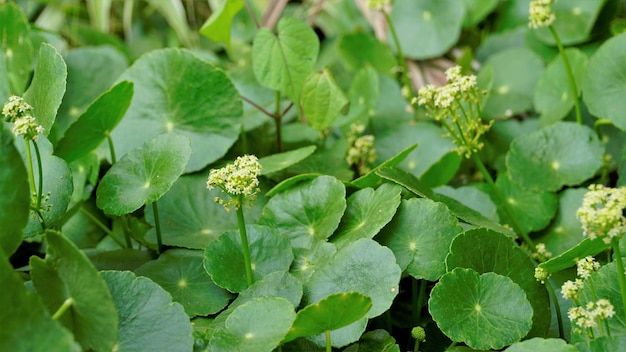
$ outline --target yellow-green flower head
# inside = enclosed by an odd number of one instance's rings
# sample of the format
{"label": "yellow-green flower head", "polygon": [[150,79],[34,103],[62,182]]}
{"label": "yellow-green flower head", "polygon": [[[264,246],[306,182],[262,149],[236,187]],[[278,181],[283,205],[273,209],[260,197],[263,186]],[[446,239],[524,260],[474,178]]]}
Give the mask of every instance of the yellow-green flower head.
{"label": "yellow-green flower head", "polygon": [[231,164],[229,164],[222,168],[211,170],[207,182],[207,188],[212,189],[218,187],[231,196],[231,201],[225,201],[217,197],[216,201],[224,205],[227,209],[231,206],[239,207],[243,204],[239,204],[239,195],[249,200],[253,200],[259,190],[259,184],[258,177],[261,171],[261,165],[258,161],[257,157],[253,155],[245,155],[239,157]]}
{"label": "yellow-green flower head", "polygon": [[622,236],[626,230],[626,219],[623,215],[623,209],[626,208],[626,187],[612,188],[606,187],[602,185],[591,185],[588,192],[584,196],[582,205],[577,211],[576,215],[582,225],[584,235],[588,235],[591,239],[602,238],[605,243],[609,244],[613,238],[618,238]]}
{"label": "yellow-green flower head", "polygon": [[568,308],[568,318],[579,327],[585,329],[597,326],[598,320],[612,317],[615,313],[613,305],[606,299],[600,299],[595,302],[591,301],[586,303],[584,307],[580,306]]}
{"label": "yellow-green flower head", "polygon": [[365,130],[365,126],[359,123],[351,124],[350,131],[347,137],[349,145],[345,161],[351,166],[355,165],[358,169],[360,174],[364,174],[370,171],[370,165],[376,161],[377,153],[374,147],[374,135],[361,135]]}
{"label": "yellow-green flower head", "polygon": [[545,269],[540,267],[536,267],[535,270],[534,276],[536,280],[541,282],[543,284],[546,282],[544,281],[548,279],[550,275],[548,271]]}
{"label": "yellow-green flower head", "polygon": [[584,282],[580,279],[576,279],[575,281],[571,281],[569,280],[564,283],[561,288],[561,293],[563,297],[563,298],[568,299],[574,300],[578,299],[578,293],[584,286]]}
{"label": "yellow-green flower head", "polygon": [[376,10],[379,11],[384,10],[384,8],[390,4],[390,0],[368,0],[367,3],[367,7],[372,10]]}
{"label": "yellow-green flower head", "polygon": [[592,272],[599,270],[600,266],[591,255],[586,257],[577,261],[577,275],[583,279],[588,279],[591,275]]}
{"label": "yellow-green flower head", "polygon": [[17,119],[25,116],[33,110],[32,106],[25,102],[23,98],[18,96],[11,96],[8,103],[3,106],[2,113],[7,121],[13,123]]}
{"label": "yellow-green flower head", "polygon": [[422,342],[426,341],[426,334],[424,328],[420,326],[416,326],[418,327],[414,327],[411,331],[411,334],[414,339],[420,342]]}
{"label": "yellow-green flower head", "polygon": [[38,134],[43,133],[45,129],[40,125],[38,125],[35,118],[29,115],[19,117],[13,122],[13,126],[12,131],[17,136],[23,136],[24,140],[29,140],[38,141]]}
{"label": "yellow-green flower head", "polygon": [[529,27],[534,29],[548,27],[555,21],[556,17],[551,7],[552,3],[557,0],[534,0],[530,2],[529,9]]}

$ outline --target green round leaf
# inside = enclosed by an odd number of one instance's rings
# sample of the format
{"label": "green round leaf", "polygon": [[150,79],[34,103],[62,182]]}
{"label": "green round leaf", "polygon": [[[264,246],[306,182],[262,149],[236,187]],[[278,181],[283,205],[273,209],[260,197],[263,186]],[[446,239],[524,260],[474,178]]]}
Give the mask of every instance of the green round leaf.
{"label": "green round leaf", "polygon": [[172,299],[183,306],[187,314],[191,317],[198,315],[208,315],[217,313],[227,305],[231,297],[228,292],[218,287],[211,279],[202,266],[203,256],[202,252],[179,249],[173,249],[165,252],[155,261],[148,262],[135,270],[136,275],[146,276],[162,287],[172,295]]}
{"label": "green round leaf", "polygon": [[[388,310],[397,294],[401,270],[396,263],[392,251],[369,239],[360,239],[338,250],[333,257],[316,264],[316,269],[305,286],[305,304],[316,303],[331,294],[347,292],[358,292],[372,299],[372,307],[366,316],[368,318],[373,318]],[[332,336],[333,346],[343,346],[357,340],[363,331],[367,320],[363,319],[343,328],[333,331]],[[319,335],[315,341],[323,343],[324,337]]]}
{"label": "green round leaf", "polygon": [[626,59],[626,32],[608,40],[602,44],[590,59],[583,82],[583,94],[584,100],[591,113],[600,118],[607,118],[616,126],[622,130],[626,130],[626,101],[622,99],[626,90],[626,66],[619,64]]}
{"label": "green round leaf", "polygon": [[127,60],[123,54],[109,45],[90,47],[81,47],[70,50],[65,56],[65,60],[68,72],[66,90],[54,127],[58,135],[62,136],[69,126],[91,105],[94,100],[112,86],[115,81],[127,67]]}
{"label": "green round leaf", "polygon": [[149,141],[139,148],[130,152],[112,166],[102,179],[96,193],[98,207],[109,214],[120,215],[131,213],[145,204],[149,204],[157,200],[170,189],[172,185],[183,172],[191,154],[189,140],[185,136],[170,133],[160,135]]}
{"label": "green round leaf", "polygon": [[120,325],[118,351],[122,352],[159,351],[167,352],[188,351],[192,350],[193,342],[191,324],[181,305],[173,302],[170,295],[159,286],[147,278],[135,276],[132,272],[122,271],[105,271],[100,274],[106,282],[112,295],[119,315]]}
{"label": "green round leaf", "polygon": [[[589,37],[597,18],[606,2],[605,0],[590,1],[586,0],[569,0],[565,1],[556,1],[551,6],[555,13],[556,19],[553,24],[553,27],[556,31],[563,45],[569,45],[582,43],[589,39]],[[554,37],[548,28],[541,28],[533,31],[537,38],[546,43],[552,45],[556,45]]]}
{"label": "green round leaf", "polygon": [[337,46],[338,53],[346,64],[351,68],[357,70],[371,67],[377,71],[388,75],[398,64],[395,56],[387,45],[376,39],[373,35],[366,32],[357,32],[355,33],[349,33],[342,36]]}
{"label": "green round leaf", "polygon": [[479,76],[483,75],[491,69],[493,69],[493,80],[491,88],[488,90],[488,94],[483,111],[484,115],[490,118],[505,117],[509,117],[531,109],[533,106],[533,100],[535,87],[541,76],[543,69],[543,61],[530,49],[523,47],[506,50],[493,55],[489,59]]}
{"label": "green round leaf", "polygon": [[464,28],[470,28],[475,26],[483,20],[498,6],[499,2],[498,0],[464,0],[465,5],[466,9],[466,14],[465,19],[463,24]]}
{"label": "green round leaf", "polygon": [[271,351],[277,347],[290,328],[296,316],[293,305],[286,299],[279,297],[262,297],[253,299],[236,308],[225,321],[224,328],[215,332],[210,341],[210,350],[217,352],[223,351],[228,352],[235,351],[246,352]]}
{"label": "green round leaf", "polygon": [[[556,213],[557,207],[557,198],[556,193],[540,191],[530,191],[511,181],[507,173],[500,175],[497,179],[496,186],[504,199],[507,203],[507,206],[519,225],[525,233],[533,232],[545,228],[550,222]],[[500,218],[512,227],[515,226],[508,215],[501,207]]]}
{"label": "green round leaf", "polygon": [[298,306],[302,297],[303,293],[302,283],[292,275],[286,271],[278,271],[266,275],[245,290],[240,293],[235,300],[229,305],[228,309],[233,309],[255,298],[270,296],[275,296],[284,298],[291,302],[294,307]]}
{"label": "green round leaf", "polygon": [[0,96],[4,104],[9,96],[9,92],[21,95],[24,91],[31,78],[29,74],[33,59],[33,47],[30,37],[30,28],[28,20],[17,5],[13,3],[0,4],[0,33],[3,33],[2,53],[0,55],[0,63],[3,67],[0,71],[6,72],[6,78],[0,75],[0,80],[8,80],[8,90],[0,93],[6,93],[8,96]]}
{"label": "green round leaf", "polygon": [[446,272],[444,261],[453,238],[463,231],[455,215],[443,204],[424,198],[413,198],[408,200],[404,200],[394,218],[383,230],[378,240],[393,251],[399,267],[415,278],[435,281]]}
{"label": "green round leaf", "polygon": [[465,7],[463,3],[457,0],[426,0],[417,2],[412,0],[398,0],[394,2],[390,17],[398,35],[400,44],[406,56],[415,59],[422,59],[438,57],[447,52],[457,41],[460,35],[465,12]]}
{"label": "green round leaf", "polygon": [[12,133],[6,129],[4,125],[0,125],[0,165],[4,165],[0,168],[0,200],[0,228],[4,229],[0,235],[0,249],[8,258],[12,255],[22,242],[23,232],[28,220],[30,198],[27,173],[19,153],[14,145],[14,139]]}
{"label": "green round leaf", "polygon": [[[538,82],[534,94],[534,103],[535,107],[541,114],[541,122],[544,124],[549,124],[560,120],[566,116],[574,106],[574,97],[571,89],[569,80],[562,56],[558,55],[546,68]],[[579,97],[582,87],[583,76],[588,62],[587,56],[578,49],[573,48],[565,51],[573,74]]]}
{"label": "green round leaf", "polygon": [[310,181],[301,183],[290,189],[273,197],[264,208],[259,219],[259,224],[275,228],[290,239],[292,248],[310,248],[315,242],[326,240],[335,230],[339,224],[342,215],[346,207],[345,188],[341,182],[331,176],[321,176]]}
{"label": "green round leaf", "polygon": [[360,338],[358,342],[345,349],[344,352],[378,351],[381,352],[399,352],[401,351],[394,338],[385,330],[381,329],[377,329],[366,333]]}
{"label": "green round leaf", "polygon": [[371,308],[372,304],[372,300],[368,297],[356,292],[341,293],[332,294],[316,303],[305,307],[297,313],[296,318],[289,332],[283,341],[285,342],[290,341],[296,338],[320,334],[329,331],[335,330],[350,324],[362,318]]}
{"label": "green round leaf", "polygon": [[592,340],[583,342],[576,343],[577,351],[585,352],[608,351],[620,351],[626,349],[626,336],[600,336]]}
{"label": "green round leaf", "polygon": [[61,234],[53,231],[47,231],[45,236],[48,246],[48,252],[45,261],[35,256],[31,257],[31,275],[33,284],[38,294],[50,312],[55,312],[63,303],[67,299],[71,298],[74,302],[60,320],[73,334],[84,350],[111,350],[118,340],[118,316],[114,302],[105,282],[86,256],[72,243]]}
{"label": "green round leaf", "polygon": [[535,338],[515,343],[506,349],[505,352],[534,352],[539,351],[562,352],[575,352],[579,350],[575,346],[567,344],[565,340],[554,338]]}
{"label": "green round leaf", "polygon": [[592,177],[601,166],[604,150],[604,146],[593,131],[588,127],[569,122],[560,122],[534,132],[520,136],[513,140],[509,151],[506,157],[506,164],[511,180],[530,190],[537,191],[556,191],[565,185],[576,185]]}
{"label": "green round leaf", "polygon": [[301,101],[303,111],[310,126],[319,131],[323,130],[330,126],[341,111],[345,109],[349,102],[341,89],[335,81],[329,70],[322,70],[324,71],[311,73],[306,79],[303,85]]}
{"label": "green round leaf", "polygon": [[276,35],[266,28],[259,29],[254,40],[252,50],[253,69],[256,77],[261,84],[286,95],[294,102],[298,102],[302,88],[307,76],[311,73],[316,62],[319,50],[319,40],[313,30],[305,23],[290,17],[283,17],[278,23]]}
{"label": "green round leaf", "polygon": [[64,137],[57,143],[54,154],[69,162],[79,159],[97,148],[106,138],[124,116],[130,104],[133,94],[133,84],[125,81],[119,83],[99,97],[77,121],[66,131]]}
{"label": "green round leaf", "polygon": [[390,184],[383,184],[376,190],[369,188],[362,189],[352,194],[347,200],[347,206],[346,211],[335,234],[332,238],[332,242],[339,247],[341,247],[362,238],[373,238],[393,217],[401,201],[401,187]]}
{"label": "green round leaf", "polygon": [[436,192],[458,201],[468,207],[477,211],[485,217],[498,223],[500,219],[497,213],[497,208],[495,204],[488,194],[482,191],[474,185],[470,185],[456,188],[448,186],[442,186],[433,190]]}
{"label": "green round leaf", "polygon": [[[524,292],[533,309],[533,326],[529,336],[544,336],[550,326],[551,315],[549,298],[545,287],[534,278],[534,271],[535,265],[531,257],[511,239],[499,233],[487,229],[477,228],[465,232],[456,237],[450,247],[450,252],[446,259],[446,265],[449,271],[458,267],[469,268],[481,273],[491,272],[508,277],[520,287]],[[501,312],[506,315],[507,310]]]}
{"label": "green round leaf", "polygon": [[583,196],[587,193],[588,189],[584,188],[569,188],[558,194],[559,198],[558,211],[554,220],[549,227],[542,232],[542,236],[535,240],[536,243],[544,243],[546,247],[554,256],[558,256],[579,243],[583,237],[583,233],[581,224],[576,217],[576,210],[581,207]]}
{"label": "green round leaf", "polygon": [[[209,244],[205,251],[203,264],[206,270],[216,284],[232,292],[241,292],[247,288],[246,275],[241,238],[239,231],[230,231],[223,234],[217,239]],[[293,255],[288,239],[272,227],[253,225],[246,226],[252,271],[254,281],[258,280],[268,274],[277,271],[286,271],[293,261]]]}
{"label": "green round leaf", "polygon": [[36,67],[33,79],[28,89],[24,94],[24,98],[33,108],[33,114],[37,121],[44,129],[43,134],[47,136],[54,122],[66,89],[67,67],[61,55],[57,52],[55,48],[49,44],[43,43],[40,48]]}
{"label": "green round leaf", "polygon": [[13,269],[8,260],[8,256],[0,250],[0,278],[3,288],[0,292],[0,299],[5,306],[0,312],[0,319],[3,323],[3,327],[0,331],[0,341],[2,341],[2,348],[8,351],[31,351],[35,352],[62,351],[81,352],[80,346],[75,342],[74,337],[61,323],[52,319],[50,315],[36,295],[26,289],[23,281]]}
{"label": "green round leaf", "polygon": [[[66,162],[62,159],[52,155],[52,146],[46,137],[39,135],[39,139],[36,143],[39,148],[42,162],[43,178],[43,184],[41,213],[45,222],[47,228],[52,228],[61,221],[67,209],[73,190],[73,180],[71,170]],[[31,211],[28,223],[24,232],[24,238],[28,241],[40,240],[44,230],[40,221],[36,215]],[[39,188],[39,169],[37,166],[36,153],[33,145],[31,142],[31,148],[33,167],[33,173],[36,188]],[[15,140],[15,144],[21,155],[25,165],[28,165],[26,160],[26,149],[24,140],[21,138]]]}
{"label": "green round leaf", "polygon": [[215,67],[201,60],[188,51],[176,49],[163,49],[141,56],[119,79],[134,82],[134,92],[133,99],[125,117],[112,134],[116,149],[119,155],[124,155],[148,140],[160,134],[174,132],[189,137],[193,151],[185,172],[196,171],[221,158],[237,139],[240,131],[242,111],[242,104],[237,92],[227,76]]}
{"label": "green round leaf", "polygon": [[266,175],[282,170],[306,158],[314,152],[317,147],[312,145],[282,153],[275,154],[265,157],[259,159],[259,163],[262,165],[262,169],[261,174]]}
{"label": "green round leaf", "polygon": [[454,341],[463,342],[472,348],[481,350],[492,349],[498,349],[518,341],[527,334],[532,325],[533,310],[523,290],[509,278],[495,273],[487,273],[480,275],[472,269],[457,268],[443,276],[433,289],[429,303],[429,310],[433,318],[441,330]]}

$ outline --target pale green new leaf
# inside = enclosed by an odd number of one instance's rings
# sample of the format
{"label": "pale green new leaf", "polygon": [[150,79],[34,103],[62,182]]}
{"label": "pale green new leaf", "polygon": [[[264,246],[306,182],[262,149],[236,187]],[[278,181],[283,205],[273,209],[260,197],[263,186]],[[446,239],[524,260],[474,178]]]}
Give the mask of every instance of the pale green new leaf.
{"label": "pale green new leaf", "polygon": [[321,131],[330,126],[339,113],[344,110],[349,102],[341,89],[335,81],[329,70],[324,70],[320,72],[314,72],[308,76],[302,88],[302,103],[303,111],[307,120],[311,127]]}

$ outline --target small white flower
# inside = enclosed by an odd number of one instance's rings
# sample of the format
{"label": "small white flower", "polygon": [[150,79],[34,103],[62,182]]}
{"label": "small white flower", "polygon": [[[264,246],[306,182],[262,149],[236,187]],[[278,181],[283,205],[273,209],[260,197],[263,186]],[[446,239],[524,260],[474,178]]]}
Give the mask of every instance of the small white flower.
{"label": "small white flower", "polygon": [[7,120],[7,121],[12,123],[17,119],[25,116],[32,111],[33,108],[21,97],[17,96],[11,96],[8,103],[3,106],[2,113]]}
{"label": "small white flower", "polygon": [[212,189],[216,187],[220,188],[231,196],[232,201],[225,201],[218,197],[216,198],[216,202],[224,205],[228,210],[230,206],[240,207],[238,196],[242,195],[245,199],[253,200],[256,194],[259,190],[259,184],[258,177],[261,171],[261,166],[256,156],[250,155],[245,155],[237,158],[233,164],[229,164],[222,168],[211,170],[207,182],[207,188]]}
{"label": "small white flower", "polygon": [[551,7],[552,3],[556,0],[534,0],[530,2],[529,9],[529,27],[534,29],[548,27],[555,21],[556,17]]}
{"label": "small white flower", "polygon": [[34,117],[27,115],[25,116],[19,117],[13,122],[13,126],[12,131],[16,136],[23,136],[24,139],[29,140],[38,141],[38,134],[43,133],[44,129],[41,125],[38,125]]}

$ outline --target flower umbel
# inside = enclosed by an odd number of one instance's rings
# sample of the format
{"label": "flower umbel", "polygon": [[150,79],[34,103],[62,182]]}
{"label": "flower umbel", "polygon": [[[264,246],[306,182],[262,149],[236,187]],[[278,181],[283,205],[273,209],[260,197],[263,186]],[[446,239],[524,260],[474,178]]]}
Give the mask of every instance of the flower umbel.
{"label": "flower umbel", "polygon": [[553,10],[552,11],[551,5],[557,0],[534,0],[530,2],[529,9],[529,27],[534,29],[548,27],[555,21],[556,17]]}
{"label": "flower umbel", "polygon": [[569,280],[564,283],[561,288],[561,293],[564,299],[578,300],[578,293],[584,286],[584,282],[580,279],[578,278],[574,281]]}
{"label": "flower umbel", "polygon": [[446,70],[447,84],[438,88],[432,85],[427,85],[421,88],[413,102],[421,106],[425,106],[429,113],[436,121],[440,121],[447,130],[457,146],[455,150],[460,155],[469,158],[484,146],[479,137],[488,131],[493,121],[486,124],[480,119],[480,103],[481,90],[476,86],[477,80],[475,75],[462,75],[460,66],[455,66]]}
{"label": "flower umbel", "polygon": [[43,133],[44,129],[41,125],[37,124],[36,119],[29,115],[19,117],[13,122],[13,126],[12,131],[16,136],[23,136],[24,140],[29,140],[38,141],[38,134]]}
{"label": "flower umbel", "polygon": [[24,98],[17,96],[11,96],[8,103],[3,106],[2,114],[8,122],[13,123],[19,118],[23,117],[29,114],[33,110],[32,106],[25,102]]}
{"label": "flower umbel", "polygon": [[244,199],[251,201],[255,199],[259,184],[258,177],[261,171],[261,165],[258,161],[257,157],[253,155],[245,155],[237,158],[233,164],[229,164],[222,168],[211,170],[207,182],[207,188],[211,189],[218,187],[228,194],[232,200],[225,201],[217,196],[215,200],[219,203],[224,205],[228,211],[233,207],[238,208],[242,206]]}
{"label": "flower umbel", "polygon": [[349,145],[346,158],[346,162],[351,166],[356,167],[360,175],[365,174],[370,171],[370,165],[376,161],[377,153],[374,147],[374,135],[361,135],[365,130],[365,126],[359,123],[351,124],[351,129],[347,136]]}
{"label": "flower umbel", "polygon": [[581,223],[585,235],[589,236],[591,239],[602,238],[605,243],[609,244],[613,238],[620,238],[626,231],[626,219],[623,214],[623,211],[626,206],[626,187],[612,188],[606,187],[602,185],[591,185],[588,192],[584,195],[582,206],[577,211],[576,215]]}
{"label": "flower umbel", "polygon": [[546,261],[552,257],[552,253],[548,250],[544,243],[539,243],[535,246],[536,252],[532,254],[534,258],[541,262],[545,262]]}
{"label": "flower umbel", "polygon": [[568,309],[568,318],[579,327],[585,329],[594,327],[598,325],[598,320],[605,319],[612,317],[615,313],[613,305],[606,299],[600,299],[595,302],[588,302],[584,307],[580,306],[572,307]]}
{"label": "flower umbel", "polygon": [[591,275],[592,272],[599,270],[600,265],[592,256],[588,256],[578,261],[577,262],[577,275],[583,279],[588,279]]}

